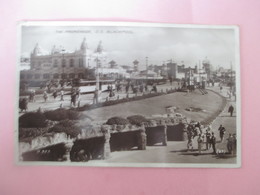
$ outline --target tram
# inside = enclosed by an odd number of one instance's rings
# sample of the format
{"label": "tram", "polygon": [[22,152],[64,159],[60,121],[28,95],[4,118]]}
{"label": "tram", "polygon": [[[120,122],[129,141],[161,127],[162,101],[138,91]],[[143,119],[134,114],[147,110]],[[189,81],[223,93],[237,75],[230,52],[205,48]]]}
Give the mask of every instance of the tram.
{"label": "tram", "polygon": [[[95,80],[79,80],[75,82],[73,82],[73,88],[76,88],[80,90],[80,93],[94,93],[94,92],[96,89],[97,85],[97,81]],[[99,83],[99,90],[103,92],[104,91],[108,91],[110,89],[115,89],[115,80],[100,80]]]}

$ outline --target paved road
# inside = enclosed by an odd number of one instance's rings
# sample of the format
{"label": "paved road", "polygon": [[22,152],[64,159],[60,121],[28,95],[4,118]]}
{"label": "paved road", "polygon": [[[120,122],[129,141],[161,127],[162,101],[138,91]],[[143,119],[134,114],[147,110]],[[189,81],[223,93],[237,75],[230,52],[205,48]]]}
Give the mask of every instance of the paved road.
{"label": "paved road", "polygon": [[[29,102],[28,105],[28,110],[26,111],[35,111],[40,108],[43,110],[53,110],[61,107],[65,108],[69,108],[71,107],[71,103],[70,102],[71,98],[70,95],[64,95],[64,101],[60,101],[60,97],[58,96],[55,101],[53,97],[50,93],[48,99],[45,103],[44,100],[43,95],[36,95],[35,98],[35,102]],[[91,104],[93,103],[93,99],[94,95],[92,94],[82,94],[80,98],[80,105]],[[173,88],[178,87],[177,81],[172,84],[174,85],[170,85],[170,83],[168,83],[161,85],[157,85],[158,91],[159,92],[162,90],[166,91],[166,89],[170,89]],[[111,99],[111,100],[115,99],[119,96],[120,99],[125,98],[127,94],[123,91],[121,92],[115,92],[115,97],[109,99]],[[101,102],[105,102],[109,95],[108,92],[102,92],[101,97]],[[129,97],[131,97],[135,96],[135,93],[134,95],[130,89],[129,93]],[[143,93],[139,93],[136,95],[141,96],[142,94]],[[151,90],[151,86],[149,86],[148,89]],[[146,92],[149,93],[151,92]]]}

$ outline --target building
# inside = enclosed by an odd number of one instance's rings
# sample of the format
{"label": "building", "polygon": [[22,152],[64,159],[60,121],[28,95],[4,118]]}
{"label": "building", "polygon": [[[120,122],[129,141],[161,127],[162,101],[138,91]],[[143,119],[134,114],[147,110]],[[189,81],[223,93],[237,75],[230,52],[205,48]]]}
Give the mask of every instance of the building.
{"label": "building", "polygon": [[73,52],[69,52],[62,48],[58,48],[54,46],[49,54],[43,52],[39,45],[37,44],[31,53],[30,58],[30,70],[24,70],[20,72],[20,80],[29,83],[29,85],[37,85],[42,82],[52,80],[63,80],[79,78],[86,78],[87,74],[87,68],[90,57],[87,47],[86,40],[84,39],[81,44],[80,49]]}
{"label": "building", "polygon": [[171,62],[167,64],[168,73],[168,77],[173,79],[174,80],[179,80],[185,78],[185,74],[186,74],[185,70],[185,66],[183,65],[179,65],[175,62]]}
{"label": "building", "polygon": [[204,68],[206,75],[207,73],[207,79],[210,80],[212,76],[212,66],[210,62],[207,58],[207,56],[202,62],[203,70]]}
{"label": "building", "polygon": [[51,81],[69,80],[76,79],[95,79],[95,75],[97,74],[96,67],[99,66],[99,74],[107,78],[111,76],[115,77],[122,74],[125,74],[127,71],[122,68],[115,68],[113,63],[113,67],[106,62],[106,54],[101,51],[102,46],[100,41],[98,48],[101,52],[98,53],[94,51],[89,50],[87,45],[85,37],[80,45],[79,49],[72,52],[66,51],[64,48],[60,47],[53,46],[51,52],[44,52],[37,43],[31,54],[30,57],[30,66],[29,70],[24,70],[20,71],[20,80],[22,83],[26,83],[30,86],[39,86],[46,82]]}
{"label": "building", "polygon": [[187,81],[188,85],[193,85],[207,81],[208,77],[208,75],[206,71],[204,65],[202,68],[198,68],[197,64],[194,68],[188,67],[186,68],[184,64],[182,62],[182,65],[179,65],[175,62],[171,62],[167,64],[168,73],[168,77],[173,79],[174,80],[183,80],[183,79]]}

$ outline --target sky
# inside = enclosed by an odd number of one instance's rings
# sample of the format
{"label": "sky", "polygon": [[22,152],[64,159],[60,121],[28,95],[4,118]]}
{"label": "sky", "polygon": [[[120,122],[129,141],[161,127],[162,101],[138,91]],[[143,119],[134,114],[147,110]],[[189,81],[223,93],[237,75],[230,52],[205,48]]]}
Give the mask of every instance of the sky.
{"label": "sky", "polygon": [[193,67],[207,58],[215,68],[219,66],[226,68],[230,68],[230,64],[235,64],[235,36],[234,29],[191,28],[175,27],[144,27],[92,26],[23,26],[21,37],[21,54],[28,56],[37,43],[45,52],[50,52],[53,46],[62,47],[69,51],[74,51],[79,48],[85,37],[89,50],[94,51],[101,40],[108,63],[112,59],[119,65],[132,65],[134,60],[138,60],[141,67],[145,68],[146,56],[148,60],[148,64],[159,65],[166,63],[171,59],[179,64],[183,63],[187,66]]}

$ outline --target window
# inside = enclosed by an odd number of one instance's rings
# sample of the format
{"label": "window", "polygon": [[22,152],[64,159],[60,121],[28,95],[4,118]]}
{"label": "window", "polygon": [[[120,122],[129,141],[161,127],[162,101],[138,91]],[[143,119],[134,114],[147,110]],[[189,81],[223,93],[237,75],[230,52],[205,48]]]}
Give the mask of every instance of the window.
{"label": "window", "polygon": [[54,61],[53,67],[58,67],[58,60],[56,58]]}
{"label": "window", "polygon": [[66,67],[66,59],[62,59],[62,67]]}
{"label": "window", "polygon": [[33,75],[32,74],[28,74],[27,77],[27,79],[32,79],[33,77]]}
{"label": "window", "polygon": [[50,78],[50,74],[43,74],[43,78],[45,79],[49,79]]}
{"label": "window", "polygon": [[75,74],[74,73],[70,73],[69,76],[69,78],[75,78]]}
{"label": "window", "polygon": [[40,79],[40,74],[35,74],[34,77],[36,79]]}
{"label": "window", "polygon": [[79,76],[77,77],[82,79],[83,77],[83,73],[79,73],[78,75]]}
{"label": "window", "polygon": [[74,59],[70,59],[70,67],[74,67]]}
{"label": "window", "polygon": [[79,67],[83,67],[83,59],[81,57],[79,60]]}
{"label": "window", "polygon": [[59,79],[59,74],[55,73],[53,77],[55,79]]}
{"label": "window", "polygon": [[67,78],[67,74],[64,73],[60,76],[62,76],[62,79],[66,79]]}
{"label": "window", "polygon": [[24,73],[23,75],[22,73],[20,76],[20,79],[24,79],[25,77]]}

